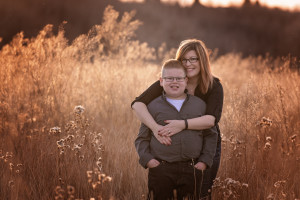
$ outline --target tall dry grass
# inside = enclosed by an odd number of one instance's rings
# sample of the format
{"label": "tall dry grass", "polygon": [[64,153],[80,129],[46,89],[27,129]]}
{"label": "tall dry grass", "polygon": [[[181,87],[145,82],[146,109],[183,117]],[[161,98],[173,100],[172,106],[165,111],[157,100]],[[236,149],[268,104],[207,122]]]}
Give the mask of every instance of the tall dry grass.
{"label": "tall dry grass", "polygon": [[[137,134],[139,123],[130,108],[130,102],[148,86],[157,79],[160,66],[155,60],[174,57],[174,50],[167,51],[164,44],[159,50],[151,49],[144,43],[134,40],[134,34],[141,22],[134,20],[134,13],[126,13],[122,16],[111,7],[106,7],[102,24],[92,28],[89,33],[80,36],[71,44],[64,38],[63,23],[58,33],[54,35],[51,24],[46,26],[36,38],[25,39],[22,33],[18,34],[10,45],[6,45],[0,52],[0,114],[1,118],[0,127],[1,132],[0,153],[0,199],[145,199],[147,178],[147,172],[139,165],[133,142]],[[215,74],[221,78],[225,93],[225,101],[222,118],[220,124],[222,135],[222,162],[214,190],[214,199],[300,199],[299,149],[300,107],[299,74],[290,69],[291,64],[299,64],[294,59],[274,60],[270,58],[254,57],[243,58],[237,54],[229,54],[213,59],[212,64]]]}

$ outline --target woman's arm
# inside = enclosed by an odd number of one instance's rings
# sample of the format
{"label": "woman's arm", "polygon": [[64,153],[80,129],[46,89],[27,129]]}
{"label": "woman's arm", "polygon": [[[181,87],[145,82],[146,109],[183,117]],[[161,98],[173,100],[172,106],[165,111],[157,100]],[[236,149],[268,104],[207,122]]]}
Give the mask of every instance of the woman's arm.
{"label": "woman's arm", "polygon": [[144,103],[140,102],[135,102],[132,106],[132,107],[135,112],[135,113],[139,120],[152,130],[152,133],[153,131],[155,137],[159,140],[159,142],[166,145],[170,145],[171,143],[171,138],[168,136],[162,136],[158,135],[158,131],[164,127],[158,124],[157,124],[149,112],[146,105]]}
{"label": "woman's arm", "polygon": [[211,115],[215,117],[215,126],[219,122],[221,117],[223,105],[224,98],[224,94],[222,85],[219,79],[218,78],[214,78],[214,81],[212,89],[205,95],[206,97],[206,101],[205,101],[207,106],[206,107],[206,115]]}
{"label": "woman's arm", "polygon": [[202,130],[210,128],[214,126],[215,124],[215,117],[211,115],[205,115],[197,118],[189,119],[187,120],[188,124],[188,129],[195,130]]}
{"label": "woman's arm", "polygon": [[[210,128],[214,126],[215,124],[215,117],[211,115],[205,115],[200,117],[189,119],[187,119],[188,127],[188,129],[193,130],[202,130]],[[185,121],[183,120],[168,120],[164,122],[168,124],[167,125],[162,127],[163,128],[159,129],[158,134],[164,136],[171,136],[185,129]]]}
{"label": "woman's arm", "polygon": [[[212,88],[208,93],[204,95],[198,94],[195,95],[204,99],[202,100],[205,100],[207,106],[206,107],[206,112],[204,116],[186,120],[188,121],[188,129],[195,130],[202,130],[207,129],[212,127],[218,123],[221,117],[224,97],[222,84],[221,84],[219,79],[218,78],[214,78],[214,83]],[[185,124],[184,120],[167,120],[166,123],[169,123],[165,126],[160,130],[159,129],[159,134],[165,136],[171,136],[185,129]]]}
{"label": "woman's arm", "polygon": [[157,81],[154,83],[146,90],[131,103],[131,106],[140,121],[150,128],[154,134],[154,135],[162,144],[169,145],[171,144],[171,137],[161,136],[158,135],[158,131],[162,126],[156,123],[155,121],[149,112],[147,108],[147,105],[153,100],[162,94],[163,89],[160,85],[160,81]]}
{"label": "woman's arm", "polygon": [[131,104],[131,108],[137,102],[141,102],[145,104],[146,106],[152,101],[156,98],[162,95],[163,89],[160,85],[160,81],[159,80],[155,82],[148,88],[139,96],[135,98],[135,99]]}
{"label": "woman's arm", "polygon": [[148,110],[146,105],[144,103],[140,102],[136,102],[132,105],[132,109],[136,112],[135,113],[139,120],[143,123],[154,132],[158,132],[160,125],[156,123],[156,122],[151,115]]}

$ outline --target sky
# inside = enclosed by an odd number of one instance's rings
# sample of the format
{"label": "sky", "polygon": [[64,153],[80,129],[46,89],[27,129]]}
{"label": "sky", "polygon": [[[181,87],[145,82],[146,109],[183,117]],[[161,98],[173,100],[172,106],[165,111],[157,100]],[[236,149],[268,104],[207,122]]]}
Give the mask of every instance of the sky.
{"label": "sky", "polygon": [[[300,10],[300,0],[259,0],[260,4],[265,6],[274,7],[279,7],[283,9],[293,10],[295,9]],[[243,0],[200,0],[200,1],[203,5],[212,6],[223,6],[238,5],[238,6],[242,4],[245,1]],[[163,2],[179,2],[179,4],[183,6],[187,6],[193,3],[195,1],[193,0],[160,0]],[[133,1],[142,2],[145,0],[120,0],[123,1]],[[256,0],[251,0],[251,2],[256,2]]]}

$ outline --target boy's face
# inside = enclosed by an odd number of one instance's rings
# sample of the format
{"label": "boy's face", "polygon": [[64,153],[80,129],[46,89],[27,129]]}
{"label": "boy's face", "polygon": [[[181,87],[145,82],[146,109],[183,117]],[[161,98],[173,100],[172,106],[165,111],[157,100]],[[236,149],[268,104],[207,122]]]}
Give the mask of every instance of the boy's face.
{"label": "boy's face", "polygon": [[183,69],[164,69],[164,71],[161,78],[160,79],[160,84],[163,88],[166,93],[166,96],[173,99],[183,99],[187,96],[186,95],[184,92],[187,85],[187,79],[185,73]]}

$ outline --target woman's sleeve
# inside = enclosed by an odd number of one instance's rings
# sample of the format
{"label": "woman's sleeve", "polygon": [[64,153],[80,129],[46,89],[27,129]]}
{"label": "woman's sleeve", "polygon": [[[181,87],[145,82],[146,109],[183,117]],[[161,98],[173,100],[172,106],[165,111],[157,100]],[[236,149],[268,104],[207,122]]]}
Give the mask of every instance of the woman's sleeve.
{"label": "woman's sleeve", "polygon": [[135,98],[135,100],[131,103],[131,107],[136,102],[141,102],[147,105],[153,100],[162,94],[163,89],[160,85],[160,83],[161,82],[157,81],[154,83],[139,96]]}
{"label": "woman's sleeve", "polygon": [[214,82],[213,88],[212,89],[209,93],[209,95],[206,102],[207,103],[206,112],[207,115],[211,115],[215,117],[215,124],[217,124],[220,120],[222,112],[224,95],[223,90],[222,83],[221,85],[220,81],[215,79]]}

